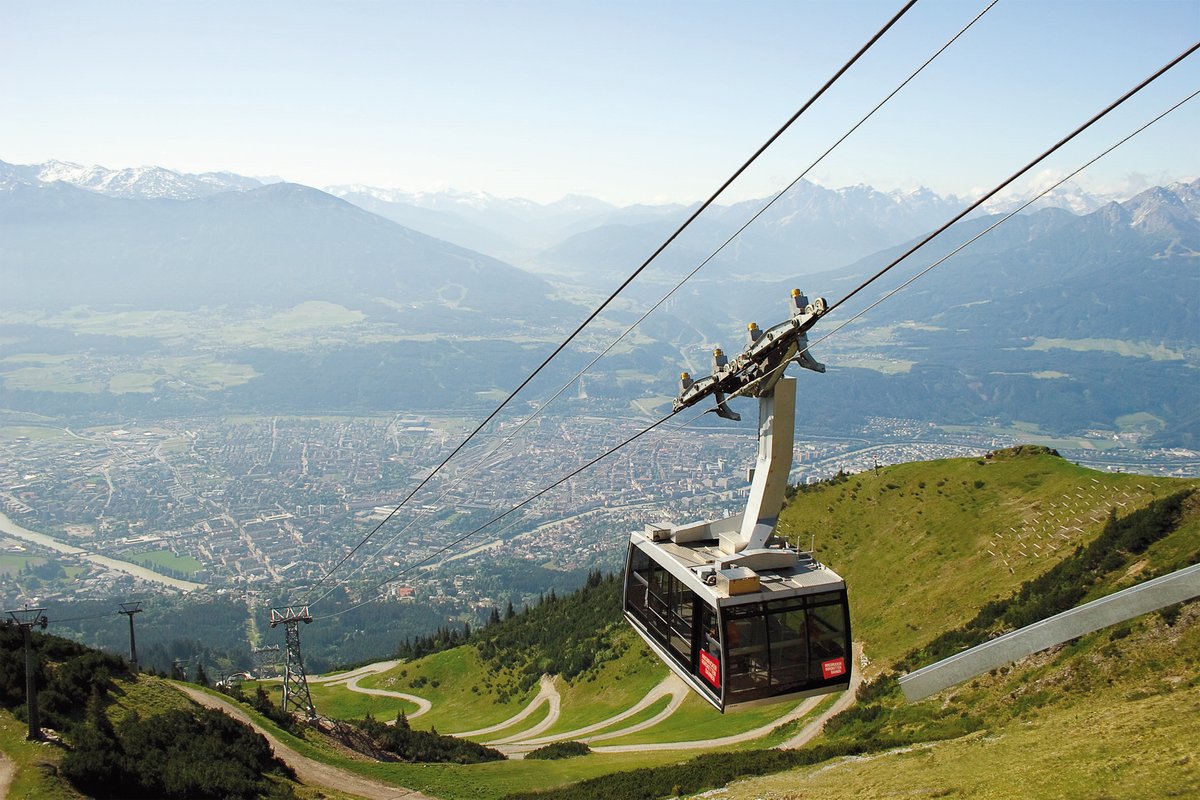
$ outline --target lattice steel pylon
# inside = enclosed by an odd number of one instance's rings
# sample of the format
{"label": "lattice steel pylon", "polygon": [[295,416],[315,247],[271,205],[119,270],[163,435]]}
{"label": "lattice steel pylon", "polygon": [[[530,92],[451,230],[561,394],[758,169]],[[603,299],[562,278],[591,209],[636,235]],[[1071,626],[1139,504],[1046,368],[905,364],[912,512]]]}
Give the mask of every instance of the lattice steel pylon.
{"label": "lattice steel pylon", "polygon": [[266,676],[268,671],[268,666],[272,671],[279,666],[280,647],[276,645],[253,648],[252,653],[254,661],[255,677],[260,680]]}
{"label": "lattice steel pylon", "polygon": [[280,624],[285,625],[285,644],[286,650],[282,705],[283,710],[303,714],[308,721],[315,721],[318,717],[312,702],[303,664],[298,626],[299,622],[311,623],[313,619],[307,606],[294,607],[274,608],[270,610],[270,626],[273,628]]}

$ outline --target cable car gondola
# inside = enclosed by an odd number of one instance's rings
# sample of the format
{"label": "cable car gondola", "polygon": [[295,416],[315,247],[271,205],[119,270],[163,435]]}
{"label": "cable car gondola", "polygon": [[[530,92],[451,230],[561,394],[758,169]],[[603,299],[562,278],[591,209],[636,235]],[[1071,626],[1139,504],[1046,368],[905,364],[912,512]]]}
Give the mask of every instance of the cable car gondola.
{"label": "cable car gondola", "polygon": [[732,360],[715,350],[712,376],[694,381],[684,372],[676,412],[712,395],[717,402],[716,413],[725,418],[740,419],[726,404],[726,396],[751,395],[759,398],[759,450],[745,512],[719,520],[676,525],[652,525],[631,534],[624,576],[624,611],[627,620],[661,659],[694,690],[722,712],[729,708],[834,692],[848,688],[851,668],[851,636],[845,581],[832,570],[774,536],[792,462],[796,397],[795,379],[782,377],[790,362],[820,373],[825,369],[808,355],[806,332],[828,308],[822,297],[810,304],[799,290],[792,290],[790,320],[762,332],[751,322],[746,349]]}

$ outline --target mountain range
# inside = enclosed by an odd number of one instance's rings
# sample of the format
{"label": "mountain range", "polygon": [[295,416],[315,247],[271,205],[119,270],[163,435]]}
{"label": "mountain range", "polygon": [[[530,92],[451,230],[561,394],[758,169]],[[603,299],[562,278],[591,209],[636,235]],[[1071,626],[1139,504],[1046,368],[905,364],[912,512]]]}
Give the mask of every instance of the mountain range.
{"label": "mountain range", "polygon": [[541,279],[497,260],[405,228],[320,191],[295,184],[279,183],[243,190],[212,193],[190,199],[138,199],[100,194],[61,181],[47,184],[13,183],[0,193],[1,271],[8,288],[0,303],[12,307],[61,308],[83,304],[173,308],[231,304],[261,304],[285,307],[316,298],[357,305],[389,305],[417,310],[432,304],[448,309],[470,309],[508,316],[545,313],[548,287]]}
{"label": "mountain range", "polygon": [[[682,206],[617,207],[577,196],[550,205],[459,193],[411,195],[359,186],[322,190],[219,173],[184,175],[157,167],[111,171],[55,162],[24,167],[0,163],[0,308],[52,316],[68,309],[170,310],[203,315],[202,309],[284,309],[319,300],[359,320],[338,342],[312,332],[313,353],[299,361],[270,342],[217,344],[227,358],[253,365],[260,377],[220,396],[232,408],[383,410],[396,407],[387,373],[410,369],[423,402],[462,402],[511,385],[644,258],[690,211]],[[870,414],[966,424],[1024,421],[1058,432],[1119,431],[1135,419],[1141,435],[1170,446],[1200,446],[1200,419],[1195,406],[1200,339],[1200,180],[1152,188],[1122,202],[1109,202],[1082,216],[1055,206],[1016,216],[816,348],[831,374],[804,382],[806,410],[817,427],[846,429]],[[667,394],[680,368],[704,373],[711,346],[738,347],[747,320],[769,325],[783,316],[786,294],[794,285],[834,301],[958,211],[961,202],[925,190],[900,195],[858,186],[832,190],[801,181],[642,325],[637,343],[604,359],[588,381],[589,402],[624,408],[633,399]],[[574,368],[744,224],[763,200],[712,208],[645,272],[563,358]],[[855,310],[1001,219],[993,214],[969,217],[844,307]],[[0,359],[73,347],[60,320],[0,329]],[[57,396],[6,387],[0,394],[8,408],[44,405]],[[192,344],[179,336],[142,342],[148,352],[177,355]],[[447,372],[445,342],[472,341]],[[480,250],[519,255],[523,269]],[[152,396],[118,398],[143,412]]]}
{"label": "mountain range", "polygon": [[[696,207],[677,204],[616,206],[591,197],[572,195],[546,205],[519,198],[502,198],[483,192],[412,192],[355,184],[324,187],[324,191],[416,231],[552,277],[561,276],[605,287],[614,275],[623,275],[648,255],[645,242],[661,243]],[[839,267],[937,226],[964,205],[964,200],[925,189],[883,192],[864,185],[828,188],[802,180],[782,195],[717,261],[743,273],[789,276]],[[57,161],[34,165],[13,165],[0,161],[0,188],[14,184],[41,185],[61,182],[117,198],[193,200],[224,192],[253,190],[282,180],[247,177],[225,172],[183,173],[156,166],[115,169]],[[666,258],[696,264],[727,239],[771,199],[766,197],[711,207]],[[1036,208],[1059,207],[1077,213],[1090,213],[1115,198],[1093,194],[1069,183],[1037,202]],[[1004,212],[1024,198],[1010,197],[991,207]]]}

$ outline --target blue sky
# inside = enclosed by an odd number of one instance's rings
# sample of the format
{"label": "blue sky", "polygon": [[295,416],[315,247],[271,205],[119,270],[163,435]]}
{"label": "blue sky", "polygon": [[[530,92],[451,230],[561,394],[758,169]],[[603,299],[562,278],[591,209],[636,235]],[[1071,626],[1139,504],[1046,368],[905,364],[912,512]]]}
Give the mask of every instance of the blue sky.
{"label": "blue sky", "polygon": [[[656,0],[435,2],[0,2],[0,160],[28,164],[56,158],[115,167],[157,164],[184,171],[227,170],[250,175],[275,175],[316,186],[356,183],[418,191],[451,188],[550,201],[574,192],[622,203],[696,200],[710,193],[900,7],[901,2],[664,2]],[[811,175],[826,186],[866,183],[885,189],[921,187],[965,195],[989,187],[1200,38],[1200,0],[1001,0],[968,34]],[[922,0],[733,190],[731,198],[762,196],[785,184],[986,4],[978,0]],[[1199,98],[1097,166],[1082,181],[1092,189],[1109,191],[1200,175]],[[1200,55],[1196,55],[1047,164],[1044,174],[1063,173],[1200,86]]]}

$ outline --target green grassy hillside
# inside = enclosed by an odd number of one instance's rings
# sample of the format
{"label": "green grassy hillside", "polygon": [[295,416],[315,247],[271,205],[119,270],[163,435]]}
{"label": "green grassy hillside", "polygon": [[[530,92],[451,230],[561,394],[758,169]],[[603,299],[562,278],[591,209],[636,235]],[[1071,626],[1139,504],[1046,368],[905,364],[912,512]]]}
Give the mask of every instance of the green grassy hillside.
{"label": "green grassy hillside", "polygon": [[967,622],[987,603],[1007,596],[1022,583],[1046,571],[1080,546],[1095,540],[1112,510],[1122,516],[1151,501],[1188,487],[1200,487],[1200,481],[1102,473],[1082,468],[1035,446],[1002,451],[987,459],[954,459],[904,464],[850,476],[796,493],[781,517],[779,531],[806,549],[815,536],[816,556],[841,574],[848,583],[854,639],[864,642],[873,675],[945,631]]}
{"label": "green grassy hillside", "polygon": [[296,783],[290,769],[273,758],[267,742],[248,727],[220,713],[198,707],[163,678],[128,673],[123,659],[95,651],[60,637],[34,633],[42,741],[26,742],[24,654],[19,630],[0,626],[0,748],[16,769],[7,797],[92,798],[152,797],[173,800],[196,798],[270,798],[274,800],[313,796],[309,789]]}
{"label": "green grassy hillside", "polygon": [[[1038,448],[1022,448],[981,459],[908,464],[842,478],[795,493],[780,526],[806,545],[816,533],[818,557],[838,570],[849,582],[855,640],[863,643],[871,678],[856,707],[834,719],[808,750],[865,755],[734,784],[731,797],[1028,796],[1126,797],[1189,796],[1197,790],[1197,757],[1192,730],[1200,707],[1200,602],[1150,615],[1032,658],[913,706],[905,705],[890,670],[902,660],[915,665],[932,660],[930,644],[974,620],[981,636],[1013,627],[1009,620],[1062,598],[1054,580],[1079,580],[1079,591],[1065,594],[1079,603],[1200,560],[1200,482],[1104,474],[1082,469]],[[788,760],[765,759],[761,765],[701,758],[677,768],[660,768],[564,788],[538,797],[615,796],[649,798],[709,789],[748,772],[786,769]],[[925,762],[939,765],[930,775],[921,768]],[[811,763],[802,752],[791,763]],[[1004,613],[979,615],[984,606]],[[1034,582],[1059,564],[1051,578]]]}

